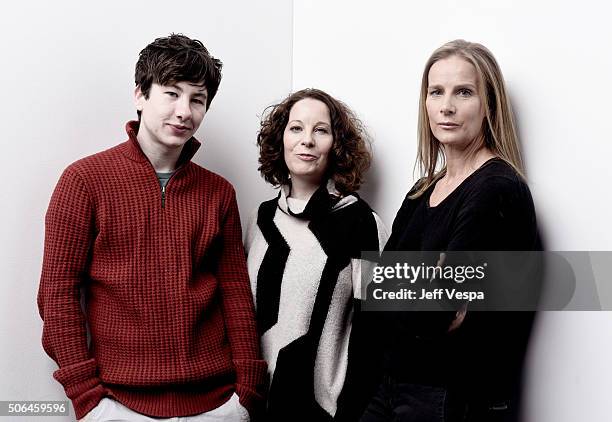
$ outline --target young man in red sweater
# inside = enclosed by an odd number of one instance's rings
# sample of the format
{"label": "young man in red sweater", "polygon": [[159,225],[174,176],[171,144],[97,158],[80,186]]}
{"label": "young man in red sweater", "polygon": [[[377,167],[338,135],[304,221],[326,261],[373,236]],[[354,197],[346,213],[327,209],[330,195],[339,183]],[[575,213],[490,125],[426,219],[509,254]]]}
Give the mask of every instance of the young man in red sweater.
{"label": "young man in red sweater", "polygon": [[[235,193],[228,181],[190,161],[201,144],[193,137],[217,91],[221,77],[221,62],[211,56],[201,42],[176,34],[156,40],[141,51],[136,67],[135,103],[139,120],[126,123],[128,141],[73,163],[63,173],[52,196],[46,216],[45,246],[38,301],[44,324],[42,340],[44,349],[60,366],[53,376],[63,385],[74,406],[77,419],[96,421],[181,417],[184,421],[245,421],[263,402],[262,389],[265,384],[266,366],[260,355]],[[80,288],[85,292],[86,311],[80,307]],[[91,334],[88,346],[87,325]]]}

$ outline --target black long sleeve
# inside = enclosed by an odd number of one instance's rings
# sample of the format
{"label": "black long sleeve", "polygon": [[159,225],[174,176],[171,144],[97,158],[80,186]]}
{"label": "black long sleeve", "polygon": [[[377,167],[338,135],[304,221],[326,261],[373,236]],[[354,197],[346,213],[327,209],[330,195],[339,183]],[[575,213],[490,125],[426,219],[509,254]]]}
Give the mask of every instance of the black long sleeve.
{"label": "black long sleeve", "polygon": [[[515,389],[520,372],[533,318],[533,312],[472,312],[468,311],[465,320],[457,330],[448,334],[448,327],[454,316],[454,312],[404,312],[384,316],[386,332],[385,353],[385,370],[408,382],[448,385],[461,383],[476,395],[485,395],[491,400],[506,397]],[[471,175],[436,207],[428,206],[433,185],[418,198],[411,199],[407,195],[394,221],[392,234],[385,251],[521,251],[538,250],[540,245],[533,202],[528,187],[521,177],[504,160],[492,159]]]}

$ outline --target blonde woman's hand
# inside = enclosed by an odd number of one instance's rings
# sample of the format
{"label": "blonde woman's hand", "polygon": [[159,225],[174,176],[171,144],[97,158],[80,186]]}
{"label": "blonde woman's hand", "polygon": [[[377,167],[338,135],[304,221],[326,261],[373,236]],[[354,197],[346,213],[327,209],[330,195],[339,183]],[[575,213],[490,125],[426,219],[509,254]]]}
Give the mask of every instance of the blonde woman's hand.
{"label": "blonde woman's hand", "polygon": [[461,306],[461,307],[456,313],[455,319],[452,321],[447,331],[449,333],[455,330],[460,327],[464,320],[467,312],[467,303],[466,303]]}

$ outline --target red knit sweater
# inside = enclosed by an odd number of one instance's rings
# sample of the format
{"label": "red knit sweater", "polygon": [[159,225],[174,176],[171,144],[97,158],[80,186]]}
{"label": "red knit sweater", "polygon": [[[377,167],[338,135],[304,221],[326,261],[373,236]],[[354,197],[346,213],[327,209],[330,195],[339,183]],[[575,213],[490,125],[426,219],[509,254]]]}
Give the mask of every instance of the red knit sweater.
{"label": "red knit sweater", "polygon": [[[200,145],[193,137],[184,147],[175,173],[167,184],[164,202],[156,174],[136,140],[137,122],[127,124],[129,140],[113,148],[75,162],[64,171],[53,193],[46,216],[45,246],[38,302],[44,324],[42,340],[44,349],[59,364],[54,376],[63,386],[74,406],[77,418],[83,417],[105,396],[111,396],[135,411],[156,417],[171,417],[198,414],[219,406],[236,390],[241,404],[251,411],[257,403],[266,375],[266,363],[260,360],[252,300],[241,237],[240,221],[234,190],[225,179],[189,161]],[[85,315],[80,306],[80,287],[85,287],[87,307]],[[91,333],[91,346],[87,343],[86,321]]]}

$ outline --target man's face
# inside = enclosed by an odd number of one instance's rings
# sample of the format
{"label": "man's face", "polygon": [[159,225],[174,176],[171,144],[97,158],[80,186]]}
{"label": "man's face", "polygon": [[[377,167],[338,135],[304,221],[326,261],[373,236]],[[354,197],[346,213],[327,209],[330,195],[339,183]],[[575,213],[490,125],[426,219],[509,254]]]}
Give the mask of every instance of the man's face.
{"label": "man's face", "polygon": [[186,82],[178,82],[167,85],[152,84],[149,95],[146,99],[138,86],[135,92],[135,101],[137,110],[141,111],[140,124],[138,135],[139,141],[144,142],[157,149],[169,151],[183,146],[193,135],[199,127],[206,112],[207,90],[204,86]]}

